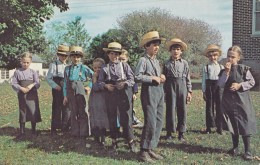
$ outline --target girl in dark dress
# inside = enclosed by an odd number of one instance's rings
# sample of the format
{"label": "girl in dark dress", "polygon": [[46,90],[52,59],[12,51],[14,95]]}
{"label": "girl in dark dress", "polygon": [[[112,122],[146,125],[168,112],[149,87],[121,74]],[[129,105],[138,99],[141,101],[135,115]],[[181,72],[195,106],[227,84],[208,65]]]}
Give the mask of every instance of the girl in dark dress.
{"label": "girl in dark dress", "polygon": [[19,108],[19,114],[20,132],[19,136],[21,136],[25,134],[25,124],[27,121],[31,121],[32,131],[33,134],[36,134],[36,123],[41,121],[40,111],[39,106],[39,102],[37,90],[40,86],[39,82],[39,78],[37,72],[29,68],[30,65],[32,61],[32,54],[28,52],[26,52],[21,55],[21,68],[17,69],[14,73],[14,75],[12,78],[12,85],[13,89],[17,92],[18,96]]}
{"label": "girl in dark dress", "polygon": [[249,160],[254,159],[250,151],[250,136],[256,133],[256,123],[255,114],[249,93],[249,89],[250,89],[255,85],[255,81],[250,71],[250,67],[242,64],[238,64],[238,62],[241,58],[242,54],[242,49],[238,46],[233,46],[228,49],[228,53],[227,55],[228,61],[225,65],[225,69],[220,72],[220,78],[218,83],[220,87],[224,88],[221,104],[223,110],[224,118],[223,128],[231,132],[232,136],[233,148],[227,152],[234,156],[238,155],[239,151],[238,152],[239,135],[241,135],[244,143],[245,152],[244,159]]}

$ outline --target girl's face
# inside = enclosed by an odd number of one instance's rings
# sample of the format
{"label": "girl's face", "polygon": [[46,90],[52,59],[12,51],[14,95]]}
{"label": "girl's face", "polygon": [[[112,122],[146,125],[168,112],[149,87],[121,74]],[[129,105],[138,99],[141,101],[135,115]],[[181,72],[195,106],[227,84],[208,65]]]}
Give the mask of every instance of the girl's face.
{"label": "girl's face", "polygon": [[76,65],[80,63],[81,59],[81,55],[71,55],[70,58],[73,64]]}
{"label": "girl's face", "polygon": [[28,57],[25,57],[21,59],[21,65],[23,69],[28,69],[32,61],[32,59]]}
{"label": "girl's face", "polygon": [[114,62],[118,60],[119,56],[121,53],[117,52],[114,52],[112,51],[108,53],[109,60],[112,62]]}
{"label": "girl's face", "polygon": [[228,50],[227,59],[228,57],[228,62],[229,62],[234,65],[237,65],[239,60],[240,60],[240,56],[239,53],[231,50],[229,52]]}
{"label": "girl's face", "polygon": [[123,62],[127,63],[128,59],[129,58],[125,55],[120,55],[119,58],[120,61]]}
{"label": "girl's face", "polygon": [[66,61],[68,56],[67,55],[59,54],[58,55],[59,60],[63,63],[65,63],[65,61]]}
{"label": "girl's face", "polygon": [[211,62],[217,62],[217,61],[219,57],[219,52],[214,51],[216,52],[213,51],[208,53],[208,57]]}
{"label": "girl's face", "polygon": [[170,52],[171,52],[171,55],[172,59],[177,59],[175,60],[179,59],[182,53],[181,47],[173,47]]}
{"label": "girl's face", "polygon": [[95,73],[99,74],[100,70],[101,70],[102,64],[99,62],[94,62],[93,65],[93,69]]}

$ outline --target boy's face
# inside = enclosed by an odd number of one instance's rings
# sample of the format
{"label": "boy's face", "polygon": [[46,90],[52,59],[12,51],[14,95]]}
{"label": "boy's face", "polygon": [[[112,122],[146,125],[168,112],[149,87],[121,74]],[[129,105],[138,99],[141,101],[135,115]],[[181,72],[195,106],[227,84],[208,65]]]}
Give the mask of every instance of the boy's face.
{"label": "boy's face", "polygon": [[219,52],[217,51],[212,51],[208,53],[208,57],[211,62],[217,62],[217,61],[219,57]]}
{"label": "boy's face", "polygon": [[238,53],[234,51],[228,51],[227,58],[228,58],[228,62],[229,62],[234,65],[236,65],[240,59],[240,57],[239,53]]}
{"label": "boy's face", "polygon": [[70,58],[73,64],[76,65],[80,63],[81,59],[81,55],[74,54],[76,55],[71,55]]}
{"label": "boy's face", "polygon": [[159,50],[160,43],[158,42],[153,42],[155,43],[151,43],[150,46],[145,46],[146,50],[146,52],[149,56],[153,56],[157,55],[157,54]]}
{"label": "boy's face", "polygon": [[21,65],[23,69],[28,69],[32,61],[31,58],[25,57],[21,59]]}
{"label": "boy's face", "polygon": [[93,69],[95,73],[99,74],[100,70],[101,70],[102,64],[99,62],[94,62],[93,65]]}
{"label": "boy's face", "polygon": [[119,58],[120,61],[123,62],[127,63],[128,61],[128,57],[125,55],[120,55]]}
{"label": "boy's face", "polygon": [[180,59],[180,57],[182,53],[182,51],[181,46],[174,46],[170,49],[172,50],[170,51],[172,59],[177,59],[175,60]]}
{"label": "boy's face", "polygon": [[121,53],[119,52],[114,52],[112,51],[108,53],[109,60],[112,62],[114,62],[118,60],[119,56]]}
{"label": "boy's face", "polygon": [[59,59],[62,63],[66,63],[64,62],[66,61],[68,56],[66,55],[61,54],[57,54]]}

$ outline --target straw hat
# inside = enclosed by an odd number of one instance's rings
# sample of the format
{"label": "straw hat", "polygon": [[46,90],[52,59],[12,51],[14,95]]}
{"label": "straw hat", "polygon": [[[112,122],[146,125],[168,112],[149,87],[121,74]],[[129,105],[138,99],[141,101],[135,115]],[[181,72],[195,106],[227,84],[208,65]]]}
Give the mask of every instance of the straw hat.
{"label": "straw hat", "polygon": [[108,48],[104,48],[102,49],[106,52],[109,51],[118,52],[122,53],[123,49],[122,51],[122,47],[120,43],[116,42],[112,42],[108,44]]}
{"label": "straw hat", "polygon": [[68,55],[69,50],[69,46],[61,45],[58,46],[57,54]]}
{"label": "straw hat", "polygon": [[160,40],[160,41],[164,41],[167,39],[163,38],[160,38],[158,31],[152,31],[150,32],[149,32],[144,35],[143,36],[141,40],[139,45],[140,47],[144,47],[144,45],[151,41]]}
{"label": "straw hat", "polygon": [[84,55],[82,47],[76,46],[71,46],[70,49],[70,55],[79,55],[83,56]]}
{"label": "straw hat", "polygon": [[180,45],[182,47],[183,51],[187,50],[187,46],[186,43],[185,43],[181,40],[177,38],[175,38],[171,39],[171,40],[167,42],[167,47],[166,45],[168,51],[169,50],[170,51],[171,46],[174,45]]}
{"label": "straw hat", "polygon": [[204,55],[208,57],[208,53],[214,51],[215,51],[219,52],[219,56],[221,56],[222,52],[222,51],[219,46],[214,44],[210,44],[210,46],[209,44],[205,51]]}

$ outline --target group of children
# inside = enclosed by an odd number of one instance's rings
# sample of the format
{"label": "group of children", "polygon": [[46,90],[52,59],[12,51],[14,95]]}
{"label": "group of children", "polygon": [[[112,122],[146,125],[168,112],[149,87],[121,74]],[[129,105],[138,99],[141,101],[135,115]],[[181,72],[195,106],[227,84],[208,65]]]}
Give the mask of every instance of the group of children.
{"label": "group of children", "polygon": [[[138,151],[133,130],[133,120],[136,120],[133,113],[133,102],[138,91],[137,83],[141,83],[141,99],[144,121],[140,146],[140,160],[152,163],[164,157],[154,151],[158,144],[163,125],[164,101],[166,102],[166,140],[172,140],[172,132],[178,132],[178,138],[181,142],[185,141],[184,135],[186,128],[187,104],[192,100],[192,88],[190,76],[190,69],[187,61],[180,56],[188,47],[181,39],[174,38],[167,42],[166,48],[170,53],[170,57],[163,65],[162,69],[157,57],[161,42],[166,39],[160,37],[158,31],[152,31],[145,34],[140,41],[140,47],[145,48],[145,54],[140,59],[134,71],[126,62],[128,58],[127,51],[123,49],[120,43],[116,42],[109,43],[107,48],[102,48],[110,60],[106,65],[104,59],[98,58],[93,61],[93,71],[81,62],[84,53],[81,47],[59,45],[57,53],[58,59],[50,64],[46,80],[52,88],[53,101],[52,112],[51,133],[55,134],[58,128],[64,131],[70,130],[72,136],[85,139],[88,135],[93,134],[95,141],[104,146],[106,130],[109,130],[112,141],[112,148],[118,148],[119,127],[123,128],[122,137],[125,138],[130,150],[135,153]],[[211,128],[216,126],[219,134],[224,130],[230,131],[232,135],[233,147],[228,153],[238,155],[238,148],[239,134],[243,138],[245,149],[244,159],[253,159],[250,150],[250,136],[256,132],[256,121],[248,91],[255,83],[249,67],[238,63],[242,55],[240,47],[234,46],[229,49],[227,54],[228,62],[223,66],[218,63],[218,58],[222,53],[220,48],[216,45],[209,45],[206,49],[205,54],[209,59],[209,63],[203,67],[202,76],[202,85],[203,97],[206,102],[206,133],[211,133]],[[35,71],[29,68],[32,58],[31,53],[25,52],[21,57],[21,68],[16,70],[12,80],[12,86],[18,94],[19,108],[20,136],[25,135],[25,121],[31,121],[32,127],[32,133],[36,134],[36,123],[41,121],[37,91],[40,86],[38,75]],[[72,64],[67,65],[66,60],[69,55]]]}

